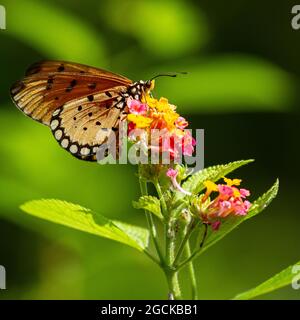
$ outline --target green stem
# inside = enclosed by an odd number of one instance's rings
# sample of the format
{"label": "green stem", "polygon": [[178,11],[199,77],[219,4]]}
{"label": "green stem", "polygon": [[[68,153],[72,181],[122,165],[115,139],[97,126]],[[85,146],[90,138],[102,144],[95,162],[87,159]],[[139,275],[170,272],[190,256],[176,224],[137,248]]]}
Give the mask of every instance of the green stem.
{"label": "green stem", "polygon": [[[194,266],[192,261],[190,261],[188,265],[190,279],[191,279],[192,298],[194,300],[198,300],[198,292],[197,283]],[[186,256],[188,257],[191,255],[190,244],[188,240],[185,247]]]}
{"label": "green stem", "polygon": [[173,228],[172,214],[170,214],[169,220],[166,226],[166,230],[165,234],[166,238],[166,259],[167,269],[165,269],[165,273],[166,275],[169,288],[169,299],[172,300],[176,300],[181,299],[181,292],[179,284],[178,273],[176,269],[175,271],[172,267],[174,262],[175,250],[176,249],[175,236]]}
{"label": "green stem", "polygon": [[179,285],[178,276],[178,272],[169,269],[165,269],[165,274],[167,279],[169,291],[168,295],[168,299],[171,300],[177,300],[181,299],[181,293]]}
{"label": "green stem", "polygon": [[155,257],[147,250],[142,251],[154,262],[160,266],[161,266],[161,262]]}
{"label": "green stem", "polygon": [[168,222],[165,233],[166,241],[166,262],[169,267],[172,266],[174,260],[175,246],[175,239],[172,228],[171,223],[171,221]]}
{"label": "green stem", "polygon": [[160,185],[158,181],[157,180],[154,184],[160,200],[162,211],[162,213],[165,219],[167,218],[168,212],[167,206],[165,200],[164,195],[163,197],[162,191]]}
{"label": "green stem", "polygon": [[202,250],[201,249],[203,248],[196,250],[187,258],[180,264],[174,267],[176,267],[176,270],[181,270],[185,265],[193,260]]}
{"label": "green stem", "polygon": [[179,270],[183,268],[186,264],[190,262],[195,258],[202,252],[204,243],[207,235],[207,225],[205,225],[205,228],[201,243],[200,242],[200,247],[194,251],[191,255],[178,265],[174,263],[174,268],[176,268],[176,270]]}
{"label": "green stem", "polygon": [[[158,242],[156,226],[155,226],[152,214],[145,210],[145,213],[149,229],[151,237],[155,247],[157,253],[161,264],[164,264],[164,259]],[[147,182],[143,179],[140,177],[139,176],[139,181],[141,193],[143,196],[148,195],[147,186]]]}
{"label": "green stem", "polygon": [[[166,246],[165,257],[163,257],[158,241],[156,228],[154,224],[153,217],[149,212],[145,211],[150,231],[151,237],[153,241],[158,255],[160,260],[159,264],[163,270],[166,276],[167,281],[169,290],[168,298],[171,300],[177,299],[175,300],[181,299],[181,293],[180,289],[178,276],[178,272],[172,268],[175,252],[175,234],[173,234],[173,215],[171,211],[170,214],[167,205],[158,180],[154,182],[157,193],[160,199],[162,213],[164,217],[165,233],[165,244]],[[147,184],[140,175],[140,187],[142,195],[147,195]],[[150,254],[147,255],[152,259],[154,257]]]}
{"label": "green stem", "polygon": [[198,223],[197,221],[196,223],[192,220],[186,229],[185,235],[180,245],[175,258],[174,261],[173,265],[176,269],[176,266],[178,263],[184,250],[187,243],[192,233],[192,232],[195,228],[195,227]]}
{"label": "green stem", "polygon": [[201,242],[199,246],[200,249],[203,247],[205,240],[207,236],[208,226],[207,224],[204,224],[204,229],[205,227],[204,232]]}

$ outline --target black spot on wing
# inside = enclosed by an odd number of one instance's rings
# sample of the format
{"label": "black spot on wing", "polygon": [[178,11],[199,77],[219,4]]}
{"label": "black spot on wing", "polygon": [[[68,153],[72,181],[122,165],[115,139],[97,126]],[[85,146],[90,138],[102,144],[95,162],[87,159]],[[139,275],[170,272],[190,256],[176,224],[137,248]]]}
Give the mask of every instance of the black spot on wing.
{"label": "black spot on wing", "polygon": [[13,84],[10,90],[11,94],[14,95],[18,94],[19,92],[25,88],[25,84],[21,81],[17,81],[17,82]]}
{"label": "black spot on wing", "polygon": [[41,67],[39,63],[36,63],[32,65],[26,70],[25,75],[25,76],[29,76],[40,72],[41,71]]}
{"label": "black spot on wing", "polygon": [[77,81],[78,80],[74,79],[70,82],[70,86],[74,87],[77,83]]}

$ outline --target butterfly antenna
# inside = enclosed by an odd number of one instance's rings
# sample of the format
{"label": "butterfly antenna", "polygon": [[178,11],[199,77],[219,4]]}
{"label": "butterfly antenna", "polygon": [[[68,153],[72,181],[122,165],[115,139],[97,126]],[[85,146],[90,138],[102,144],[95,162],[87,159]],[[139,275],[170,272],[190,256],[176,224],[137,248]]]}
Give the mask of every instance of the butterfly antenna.
{"label": "butterfly antenna", "polygon": [[187,72],[176,72],[172,73],[167,73],[159,74],[151,78],[150,81],[151,81],[159,77],[177,77],[179,75],[184,75],[189,73]]}

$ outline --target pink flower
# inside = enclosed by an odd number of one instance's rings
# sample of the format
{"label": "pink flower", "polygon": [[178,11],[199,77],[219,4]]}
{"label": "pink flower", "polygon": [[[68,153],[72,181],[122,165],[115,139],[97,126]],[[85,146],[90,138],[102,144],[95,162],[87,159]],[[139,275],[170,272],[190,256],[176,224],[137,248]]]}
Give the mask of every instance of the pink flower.
{"label": "pink flower", "polygon": [[220,195],[224,196],[229,197],[233,195],[233,189],[229,186],[220,184],[219,183],[218,188]]}
{"label": "pink flower", "polygon": [[213,230],[214,231],[218,231],[220,227],[221,223],[222,222],[218,220],[214,222],[211,224],[212,231]]}
{"label": "pink flower", "polygon": [[138,100],[132,99],[133,98],[128,98],[127,103],[127,105],[131,114],[144,115],[146,114],[147,110],[147,105],[142,103]]}
{"label": "pink flower", "polygon": [[174,169],[171,168],[170,167],[166,173],[167,176],[170,177],[172,183],[175,189],[176,189],[186,195],[191,195],[191,193],[183,189],[177,181],[177,179],[178,171]]}
{"label": "pink flower", "polygon": [[188,123],[185,118],[184,118],[180,116],[180,117],[177,118],[175,122],[175,124],[177,128],[182,130],[186,128],[188,125]]}
{"label": "pink flower", "polygon": [[135,125],[133,122],[129,122],[127,128],[127,134],[129,135],[131,132],[132,131],[134,130],[136,126]]}
{"label": "pink flower", "polygon": [[[219,193],[214,199],[210,199],[209,204],[204,206],[201,216],[203,220],[212,225],[215,219],[218,218],[225,218],[230,215],[241,216],[245,216],[248,212],[252,204],[247,200],[243,200],[250,195],[250,191],[244,188],[239,189],[232,184],[232,181],[236,181],[240,182],[240,179],[236,179],[232,180],[230,179],[224,178],[226,185],[222,184],[215,185],[212,181],[206,181],[205,184],[207,190],[205,195],[202,199],[202,203],[206,202],[212,191],[218,191]],[[212,226],[213,230],[218,230],[213,228]]]}
{"label": "pink flower", "polygon": [[250,195],[250,191],[246,189],[243,189],[243,188],[239,190],[241,197],[244,198],[248,197]]}
{"label": "pink flower", "polygon": [[183,138],[179,136],[175,133],[169,134],[171,133],[167,132],[166,133],[162,138],[161,148],[162,152],[166,152],[170,154],[170,158],[173,159],[178,159],[183,152]]}
{"label": "pink flower", "polygon": [[161,151],[164,152],[168,153],[170,154],[170,158],[173,159],[177,157],[177,154],[175,148],[175,144],[176,136],[172,135],[171,136],[167,130],[163,136],[162,135],[161,142]]}
{"label": "pink flower", "polygon": [[178,171],[174,169],[170,168],[169,168],[166,174],[167,176],[171,178],[176,179],[177,175],[178,175]]}
{"label": "pink flower", "polygon": [[246,211],[247,212],[248,212],[251,206],[251,202],[250,202],[247,200],[245,200],[244,203],[244,208]]}
{"label": "pink flower", "polygon": [[192,146],[196,146],[196,140],[193,136],[192,139]]}
{"label": "pink flower", "polygon": [[218,216],[222,217],[226,217],[232,210],[232,205],[230,201],[225,200],[221,200],[219,203]]}
{"label": "pink flower", "polygon": [[[196,142],[189,131],[184,129],[188,126],[187,120],[175,112],[175,106],[169,104],[168,100],[164,98],[158,100],[148,96],[143,96],[141,101],[131,98],[131,97],[127,99],[128,114],[127,116],[128,126],[128,136],[134,128],[139,128],[144,129],[148,135],[148,150],[158,152],[168,156],[172,161],[176,160],[180,160],[182,155],[192,156]],[[153,134],[152,129],[160,129],[159,137],[156,137],[154,132],[154,141],[152,138]]]}
{"label": "pink flower", "polygon": [[234,211],[235,215],[239,215],[243,216],[246,215],[251,205],[251,203],[249,201],[245,200],[244,202],[242,201],[237,200],[233,205],[234,207]]}
{"label": "pink flower", "polygon": [[191,131],[186,131],[184,136],[179,136],[178,134],[174,133],[171,134],[167,133],[162,141],[162,151],[165,152],[169,152],[172,159],[177,159],[181,154],[185,155],[192,156],[192,155],[194,151],[195,140],[192,136],[190,132]]}
{"label": "pink flower", "polygon": [[185,134],[185,135],[182,140],[182,147],[183,155],[192,156],[192,155],[194,151],[194,146],[196,145],[196,141],[192,136],[190,131],[186,131]]}

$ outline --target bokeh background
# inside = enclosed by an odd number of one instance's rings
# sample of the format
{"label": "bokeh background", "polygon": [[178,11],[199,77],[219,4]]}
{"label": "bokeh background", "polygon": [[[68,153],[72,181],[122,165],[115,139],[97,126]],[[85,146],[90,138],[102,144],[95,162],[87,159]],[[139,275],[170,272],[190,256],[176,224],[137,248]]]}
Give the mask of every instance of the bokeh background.
{"label": "bokeh background", "polygon": [[[44,198],[64,199],[97,210],[105,216],[145,226],[143,213],[132,208],[131,201],[137,199],[139,194],[134,165],[102,166],[77,160],[60,148],[54,140],[49,129],[23,116],[11,102],[9,96],[9,86],[22,76],[27,66],[41,59],[60,59],[80,62],[114,71],[135,80],[148,79],[157,73],[173,71],[188,71],[190,75],[177,78],[162,78],[156,81],[155,95],[168,97],[190,121],[193,128],[205,128],[205,166],[241,159],[255,158],[257,162],[239,170],[237,174],[252,191],[252,200],[270,187],[276,177],[280,178],[280,193],[272,204],[260,215],[244,224],[200,257],[196,264],[200,299],[229,299],[239,292],[253,287],[300,258],[299,167],[299,123],[300,31],[292,30],[291,23],[293,1],[249,0],[181,1],[75,0],[1,0],[7,11],[7,29],[0,31],[0,68],[1,72],[0,101],[0,262],[7,270],[7,290],[0,290],[0,299],[165,299],[167,288],[164,276],[154,264],[141,254],[126,246],[26,216],[18,207],[26,200]],[[262,297],[266,299],[300,299],[300,292],[288,287]]]}

